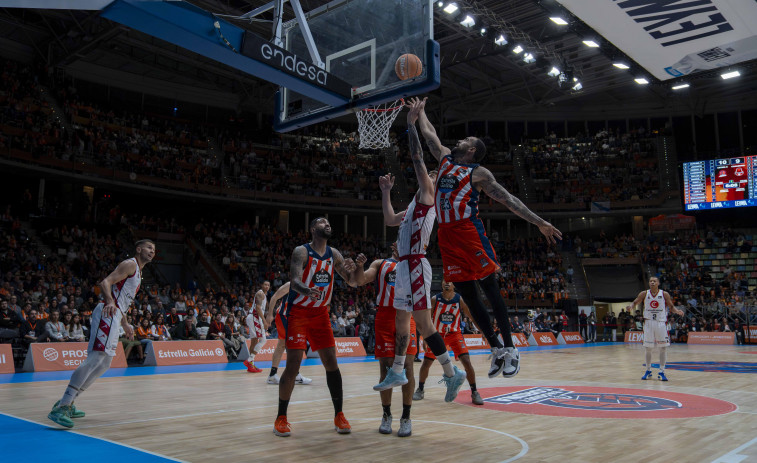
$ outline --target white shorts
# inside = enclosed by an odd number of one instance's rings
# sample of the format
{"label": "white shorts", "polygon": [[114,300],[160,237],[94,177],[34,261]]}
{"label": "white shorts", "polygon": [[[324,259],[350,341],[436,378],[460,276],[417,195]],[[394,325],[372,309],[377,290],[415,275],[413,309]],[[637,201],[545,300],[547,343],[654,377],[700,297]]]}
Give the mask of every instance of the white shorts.
{"label": "white shorts", "polygon": [[[419,260],[402,260],[396,265],[395,294],[393,305],[395,309],[411,312],[418,310],[431,309],[431,298],[430,294],[431,286],[432,270],[428,261],[425,257]],[[414,280],[415,286],[410,282]],[[411,262],[414,264],[411,270]]]}
{"label": "white shorts", "polygon": [[645,320],[643,327],[643,347],[666,347],[670,345],[669,335],[665,321],[661,321]]}
{"label": "white shorts", "polygon": [[104,318],[102,315],[103,303],[99,303],[93,311],[91,319],[90,334],[90,339],[88,347],[88,354],[97,351],[103,352],[112,357],[116,355],[116,349],[119,339],[119,327],[123,314],[120,309],[117,309],[115,315],[111,318]]}
{"label": "white shorts", "polygon": [[251,338],[265,338],[265,334],[266,332],[264,327],[263,320],[258,315],[254,313],[250,313],[246,318],[246,322]]}

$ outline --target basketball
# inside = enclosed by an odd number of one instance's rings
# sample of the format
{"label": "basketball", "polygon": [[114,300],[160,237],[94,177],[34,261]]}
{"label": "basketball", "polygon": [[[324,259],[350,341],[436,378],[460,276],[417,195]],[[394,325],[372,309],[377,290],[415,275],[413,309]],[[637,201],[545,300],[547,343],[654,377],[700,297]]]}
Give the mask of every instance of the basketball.
{"label": "basketball", "polygon": [[423,66],[419,57],[413,54],[402,54],[397,60],[395,64],[395,71],[400,80],[406,80],[420,76],[423,70]]}

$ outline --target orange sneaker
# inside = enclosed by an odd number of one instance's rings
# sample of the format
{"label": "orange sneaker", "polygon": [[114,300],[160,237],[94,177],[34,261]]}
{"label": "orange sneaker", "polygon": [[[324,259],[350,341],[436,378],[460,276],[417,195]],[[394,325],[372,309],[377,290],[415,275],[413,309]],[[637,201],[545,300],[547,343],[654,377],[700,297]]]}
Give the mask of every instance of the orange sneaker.
{"label": "orange sneaker", "polygon": [[253,364],[248,361],[249,360],[244,360],[243,363],[244,366],[249,369],[253,367]]}
{"label": "orange sneaker", "polygon": [[351,433],[351,427],[349,423],[344,416],[343,412],[339,412],[334,418],[335,430],[340,434],[347,434]]}
{"label": "orange sneaker", "polygon": [[277,417],[276,421],[275,421],[273,433],[277,436],[286,437],[290,436],[291,432],[291,427],[287,420],[286,415],[282,415]]}

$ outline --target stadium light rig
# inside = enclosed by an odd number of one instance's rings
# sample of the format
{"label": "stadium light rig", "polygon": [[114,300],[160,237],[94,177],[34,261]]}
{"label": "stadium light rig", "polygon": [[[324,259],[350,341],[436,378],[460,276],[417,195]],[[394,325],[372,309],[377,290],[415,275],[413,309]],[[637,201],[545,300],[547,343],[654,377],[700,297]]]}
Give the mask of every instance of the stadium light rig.
{"label": "stadium light rig", "polygon": [[503,46],[507,44],[508,42],[504,34],[500,34],[494,39],[494,43],[499,46]]}
{"label": "stadium light rig", "polygon": [[521,45],[517,45],[512,49],[513,53],[518,54],[520,54],[524,49]]}
{"label": "stadium light rig", "polygon": [[561,17],[550,17],[549,19],[556,24],[562,26],[570,24]]}
{"label": "stadium light rig", "polygon": [[735,71],[731,71],[721,74],[721,79],[725,80],[733,78],[738,77],[742,74],[737,70]]}
{"label": "stadium light rig", "polygon": [[622,62],[617,62],[613,63],[614,68],[615,67],[624,70],[630,69],[630,66]]}
{"label": "stadium light rig", "polygon": [[556,66],[553,66],[549,72],[547,74],[552,77],[556,77],[560,76],[561,72]]}
{"label": "stadium light rig", "polygon": [[530,64],[535,62],[537,60],[536,59],[532,53],[528,52],[524,54],[523,59],[524,62]]}
{"label": "stadium light rig", "polygon": [[649,81],[645,78],[641,77],[643,78],[636,78],[634,79],[637,84],[641,85],[645,85],[649,84]]}
{"label": "stadium light rig", "polygon": [[588,40],[584,40],[583,43],[588,47],[592,48],[596,48],[600,46],[596,41],[589,39]]}
{"label": "stadium light rig", "polygon": [[471,27],[475,25],[476,23],[474,18],[470,15],[466,15],[464,19],[460,22],[461,25],[465,27]]}
{"label": "stadium light rig", "polygon": [[673,86],[672,89],[673,90],[679,90],[687,88],[691,87],[690,86],[690,84],[686,83],[681,83],[681,84]]}
{"label": "stadium light rig", "polygon": [[448,14],[452,14],[456,12],[458,9],[458,7],[456,3],[452,2],[452,3],[447,4],[443,9],[444,12]]}

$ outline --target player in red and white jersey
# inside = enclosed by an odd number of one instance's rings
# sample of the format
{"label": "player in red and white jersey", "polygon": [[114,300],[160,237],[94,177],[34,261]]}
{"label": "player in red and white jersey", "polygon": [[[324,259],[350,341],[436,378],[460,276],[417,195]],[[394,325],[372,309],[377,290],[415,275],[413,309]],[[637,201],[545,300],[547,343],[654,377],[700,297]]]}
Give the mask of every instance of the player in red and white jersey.
{"label": "player in red and white jersey", "polygon": [[[513,213],[537,226],[550,245],[561,239],[561,232],[531,211],[517,198],[500,185],[489,170],[479,165],[486,153],[486,148],[482,140],[475,137],[468,137],[460,141],[452,150],[442,145],[424,110],[426,99],[420,101],[414,97],[410,104],[421,104],[419,119],[421,131],[433,156],[440,162],[435,195],[437,218],[439,222],[438,241],[443,263],[444,277],[446,281],[454,282],[457,290],[467,302],[475,321],[492,347],[492,363],[488,374],[490,378],[502,373],[506,377],[517,375],[520,367],[519,354],[512,341],[507,307],[501,295],[496,273],[499,268],[498,260],[478,215],[479,194],[483,191],[491,198],[507,206]],[[495,334],[488,313],[480,297],[478,286],[483,290],[492,307],[498,325],[502,331],[503,344]]]}
{"label": "player in red and white jersey", "polygon": [[442,339],[433,327],[429,311],[431,307],[430,295],[431,277],[431,268],[425,255],[434,218],[433,199],[435,172],[428,173],[423,160],[423,154],[415,123],[422,108],[417,99],[411,105],[407,118],[410,153],[419,187],[406,211],[395,213],[390,201],[390,194],[394,181],[393,176],[387,175],[379,178],[379,185],[382,192],[382,206],[384,221],[387,226],[399,226],[397,248],[398,252],[394,304],[396,311],[395,329],[396,333],[395,358],[390,370],[382,381],[373,388],[378,391],[406,384],[408,380],[404,368],[405,359],[410,333],[411,312],[421,334],[430,348],[436,355],[444,370],[443,380],[447,387],[446,401],[452,403],[464,381],[465,374],[452,364]]}
{"label": "player in red and white jersey", "polygon": [[245,321],[249,331],[251,340],[250,349],[250,357],[243,362],[249,373],[258,373],[263,370],[254,365],[254,361],[256,354],[260,352],[267,340],[266,335],[266,331],[269,325],[265,320],[264,312],[267,306],[267,294],[270,289],[270,282],[265,280],[255,295],[253,302],[253,306],[246,318]]}
{"label": "player in red and white jersey", "polygon": [[[268,327],[271,323],[275,323],[278,339],[277,344],[272,355],[271,369],[267,380],[267,384],[279,384],[280,379],[277,373],[281,358],[285,350],[286,344],[286,332],[287,318],[286,314],[287,310],[287,296],[290,290],[290,283],[286,281],[274,294],[268,303],[265,317]],[[312,379],[303,377],[299,371],[295,379],[295,384],[301,384],[306,385],[312,383]],[[280,300],[282,304],[277,304]]]}
{"label": "player in red and white jersey", "polygon": [[[388,370],[390,370],[395,356],[395,345],[396,331],[395,327],[396,311],[393,304],[396,284],[396,269],[398,265],[397,256],[395,248],[392,258],[374,260],[366,271],[360,272],[366,261],[362,254],[357,257],[356,283],[360,286],[374,282],[376,290],[375,345],[374,355],[379,360],[380,380],[384,380]],[[413,317],[410,317],[410,337],[406,353],[404,364],[409,380],[402,388],[403,410],[398,433],[398,437],[406,437],[412,434],[410,415],[414,383],[413,363],[417,350],[416,328]],[[380,391],[380,395],[383,412],[379,432],[383,434],[392,434],[392,417],[391,410],[392,388]]]}
{"label": "player in red and white jersey", "polygon": [[48,416],[51,420],[69,429],[74,426],[73,418],[83,417],[85,413],[76,408],[73,403],[77,396],[90,387],[93,382],[109,369],[118,344],[119,323],[128,339],[133,339],[134,333],[133,329],[126,321],[125,315],[139,290],[144,266],[153,260],[156,251],[154,242],[150,240],[142,240],[135,242],[136,250],[135,257],[122,261],[110,275],[99,283],[104,300],[94,308],[92,315],[87,359],[75,370],[61,399],[54,406]]}
{"label": "player in red and white jersey", "polygon": [[[443,280],[442,285],[443,291],[432,298],[433,310],[433,321],[436,329],[443,338],[447,348],[452,350],[456,358],[463,364],[471,390],[471,398],[473,403],[477,405],[483,405],[484,403],[476,387],[475,371],[472,365],[464,337],[460,329],[460,321],[463,312],[470,318],[469,308],[461,296],[454,291],[454,284]],[[422,400],[425,394],[424,387],[431,366],[435,358],[432,352],[427,352],[422,363],[419,376],[419,385],[413,396],[413,400]]]}
{"label": "player in red and white jersey", "polygon": [[279,384],[279,408],[273,431],[275,435],[285,437],[290,435],[291,431],[286,417],[288,405],[308,342],[313,351],[317,351],[326,371],[327,383],[335,410],[334,426],[337,432],[341,434],[351,433],[351,428],[342,411],[343,395],[342,380],[337,361],[335,342],[329,319],[329,307],[334,285],[334,270],[351,286],[355,286],[354,278],[355,264],[351,259],[345,259],[338,250],[327,245],[327,240],[333,235],[329,221],[322,216],[313,220],[310,225],[311,242],[295,248],[291,257],[290,272],[290,290],[287,303],[286,345],[287,349],[287,363]]}
{"label": "player in red and white jersey", "polygon": [[667,357],[667,348],[670,344],[667,327],[668,309],[681,316],[684,312],[676,308],[669,294],[659,288],[660,282],[658,277],[653,276],[649,280],[649,290],[640,292],[630,306],[625,307],[632,314],[637,304],[644,303],[643,316],[644,320],[643,333],[643,344],[645,349],[646,365],[646,371],[641,379],[646,380],[652,377],[651,364],[654,347],[660,347],[660,354],[658,380],[669,381],[664,373]]}

